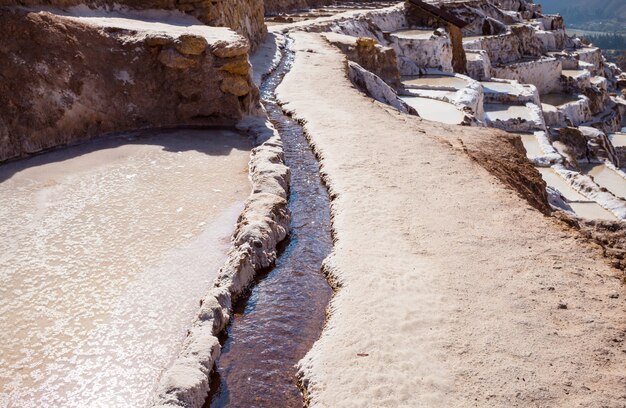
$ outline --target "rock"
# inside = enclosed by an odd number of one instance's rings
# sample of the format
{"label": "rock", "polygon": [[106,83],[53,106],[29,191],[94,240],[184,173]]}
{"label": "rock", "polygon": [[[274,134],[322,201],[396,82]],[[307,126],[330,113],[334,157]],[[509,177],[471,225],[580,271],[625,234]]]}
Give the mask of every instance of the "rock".
{"label": "rock", "polygon": [[186,34],[180,36],[176,42],[175,47],[180,53],[188,55],[199,55],[203,53],[206,49],[208,45],[206,39],[200,36],[194,35]]}
{"label": "rock", "polygon": [[165,49],[160,52],[158,58],[161,63],[166,66],[170,68],[179,69],[186,69],[197,66],[199,65],[199,61],[191,58],[186,57],[182,55],[174,49]]}
{"label": "rock", "polygon": [[155,35],[150,35],[146,37],[145,41],[148,46],[152,47],[161,46],[165,46],[170,44],[174,42],[173,38],[166,35],[154,34]]}
{"label": "rock", "polygon": [[227,72],[231,74],[237,75],[246,76],[250,74],[251,66],[247,59],[238,59],[234,61],[225,64],[219,68],[222,71]]}
{"label": "rock", "polygon": [[237,96],[243,96],[248,94],[251,90],[250,84],[243,77],[239,76],[231,75],[227,75],[223,80],[220,88],[223,92],[231,94]]}
{"label": "rock", "polygon": [[211,51],[216,57],[223,58],[229,58],[238,56],[245,55],[250,51],[250,44],[246,41],[229,42],[223,41],[217,41],[211,45]]}

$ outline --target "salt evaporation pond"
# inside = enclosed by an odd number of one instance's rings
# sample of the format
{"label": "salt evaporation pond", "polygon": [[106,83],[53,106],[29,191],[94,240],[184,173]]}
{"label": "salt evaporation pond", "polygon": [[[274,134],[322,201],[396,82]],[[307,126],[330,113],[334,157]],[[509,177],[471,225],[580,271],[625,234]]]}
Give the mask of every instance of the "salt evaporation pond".
{"label": "salt evaporation pond", "polygon": [[420,117],[427,120],[437,122],[449,124],[460,124],[464,118],[464,114],[452,104],[445,102],[427,98],[402,96],[400,98],[410,106],[416,109]]}
{"label": "salt evaporation pond", "polygon": [[488,93],[518,95],[520,90],[512,84],[509,83],[485,81],[486,82],[481,82],[484,88],[485,93]]}
{"label": "salt evaporation pond", "polygon": [[395,36],[400,38],[415,39],[430,39],[434,34],[434,29],[411,29],[409,30],[402,30],[391,33]]}
{"label": "salt evaporation pond", "polygon": [[519,134],[527,154],[528,159],[544,156],[544,153],[538,141],[536,136],[533,134]]}
{"label": "salt evaporation pond", "polygon": [[626,133],[616,133],[612,134],[609,134],[608,136],[610,140],[612,145],[615,147],[626,147]]}
{"label": "salt evaporation pond", "polygon": [[465,79],[449,75],[427,75],[423,76],[403,77],[402,80],[403,85],[410,87],[412,86],[428,88],[429,87],[439,87],[452,88],[458,90],[462,89],[468,85],[468,83]]}
{"label": "salt evaporation pond", "polygon": [[525,106],[498,104],[484,104],[485,114],[488,120],[494,122],[497,120],[505,121],[517,118],[529,121],[533,120],[532,110]]}
{"label": "salt evaporation pond", "polygon": [[605,220],[616,220],[617,218],[611,213],[595,202],[590,201],[589,199],[583,196],[571,187],[564,179],[551,168],[537,168],[543,179],[547,185],[559,191],[563,197],[567,200],[569,205],[579,217],[590,219]]}
{"label": "salt evaporation pond", "polygon": [[588,72],[588,71],[584,69],[574,70],[564,70],[566,69],[562,70],[562,75],[567,77],[576,78],[581,76]]}
{"label": "salt evaporation pond", "polygon": [[199,299],[206,293],[224,260],[235,222],[250,191],[247,168],[250,146],[248,140],[234,132],[218,130],[178,130],[145,137],[109,139],[51,152],[0,166],[0,298],[0,407],[147,407],[161,372],[175,356],[199,307]]}
{"label": "salt evaporation pond", "polygon": [[583,167],[583,173],[591,176],[594,180],[594,182],[600,186],[605,188],[617,197],[626,199],[626,179],[619,174],[614,170],[608,167],[604,164],[591,164]]}
{"label": "salt evaporation pond", "polygon": [[551,105],[556,107],[564,105],[569,103],[576,102],[580,99],[576,95],[562,94],[558,93],[556,94],[546,94],[541,96],[541,102],[545,104]]}

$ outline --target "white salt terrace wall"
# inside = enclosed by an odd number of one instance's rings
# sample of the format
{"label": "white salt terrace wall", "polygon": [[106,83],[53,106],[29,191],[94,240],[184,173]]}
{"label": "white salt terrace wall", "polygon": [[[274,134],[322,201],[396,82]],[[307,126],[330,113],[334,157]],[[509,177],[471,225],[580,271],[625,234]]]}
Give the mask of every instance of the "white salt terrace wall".
{"label": "white salt terrace wall", "polygon": [[544,51],[542,42],[535,36],[536,29],[527,25],[517,25],[509,27],[511,31],[505,34],[488,36],[468,37],[464,38],[463,45],[466,50],[485,50],[488,54],[492,64],[503,64],[518,61],[524,56],[538,56],[542,55]]}
{"label": "white salt terrace wall", "polygon": [[[417,67],[421,69],[434,69],[446,72],[453,72],[452,60],[453,58],[452,43],[448,35],[440,29],[437,36],[434,33],[422,35],[412,35],[401,32],[391,34],[389,44],[396,52],[398,59],[402,59],[410,61]],[[420,73],[415,71],[411,64],[401,64],[401,75],[414,75]]]}
{"label": "white salt terrace wall", "polygon": [[498,78],[516,80],[521,83],[531,84],[536,86],[540,94],[544,94],[561,91],[560,80],[562,69],[561,62],[553,58],[542,58],[537,60],[514,63],[506,65],[497,65],[492,68],[492,75]]}
{"label": "white salt terrace wall", "polygon": [[476,80],[485,80],[491,78],[491,62],[489,56],[487,52],[483,50],[466,50],[467,66],[467,74],[472,78]]}

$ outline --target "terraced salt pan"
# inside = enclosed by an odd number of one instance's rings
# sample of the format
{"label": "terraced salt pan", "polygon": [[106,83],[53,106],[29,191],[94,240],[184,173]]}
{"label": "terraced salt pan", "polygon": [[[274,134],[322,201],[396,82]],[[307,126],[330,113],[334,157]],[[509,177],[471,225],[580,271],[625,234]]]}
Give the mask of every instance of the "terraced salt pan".
{"label": "terraced salt pan", "polygon": [[403,30],[397,31],[392,33],[392,35],[400,38],[415,39],[428,39],[434,35],[434,30],[430,29],[430,30],[426,29],[422,30],[418,29],[412,29],[410,30]]}
{"label": "terraced salt pan", "polygon": [[247,175],[249,144],[246,139],[231,131],[200,131],[180,130],[137,139],[118,138],[55,151],[0,167],[0,300],[0,406],[105,407],[146,407],[161,372],[176,354],[198,309],[198,302],[208,289],[224,261],[235,222],[250,191]]}
{"label": "terraced salt pan", "polygon": [[574,211],[576,215],[582,218],[601,220],[614,221],[618,219],[610,212],[605,209],[598,204],[593,202],[587,203],[569,203],[570,206]]}
{"label": "terraced salt pan", "polygon": [[559,191],[568,202],[570,206],[579,217],[590,219],[607,220],[615,220],[618,218],[598,204],[583,196],[572,188],[568,183],[551,168],[537,168],[547,185],[554,188]]}
{"label": "terraced salt pan", "polygon": [[610,140],[612,145],[615,147],[626,147],[626,133],[623,133],[619,132],[621,133],[617,133],[609,134],[608,136]]}
{"label": "terraced salt pan", "polygon": [[523,119],[529,121],[533,120],[533,115],[531,109],[525,106],[510,105],[500,104],[485,104],[485,114],[489,121],[494,121],[498,120],[505,121],[517,118]]}
{"label": "terraced salt pan", "polygon": [[596,184],[607,189],[608,190],[617,197],[626,199],[626,179],[619,174],[614,170],[608,167],[604,164],[591,164],[583,168],[583,173],[591,176]]}
{"label": "terraced salt pan", "polygon": [[461,78],[449,75],[425,75],[427,76],[407,77],[402,77],[402,83],[406,86],[411,87],[411,86],[423,88],[429,87],[452,88],[458,90],[462,89],[468,85],[467,81]]}
{"label": "terraced salt pan", "polygon": [[590,200],[582,195],[576,191],[558,174],[551,168],[537,168],[543,179],[547,185],[556,189],[570,202],[589,202]]}
{"label": "terraced salt pan", "polygon": [[540,145],[537,138],[534,134],[519,134],[527,154],[527,157],[530,159],[544,156],[545,154]]}
{"label": "terraced salt pan", "polygon": [[490,93],[512,94],[511,95],[519,94],[519,89],[513,85],[508,83],[486,81],[481,83],[484,88],[485,92]]}
{"label": "terraced salt pan", "polygon": [[399,98],[418,111],[419,116],[427,120],[437,122],[449,124],[460,124],[464,118],[464,114],[453,105],[449,103],[432,99],[419,97],[412,97],[402,96]]}
{"label": "terraced salt pan", "polygon": [[558,93],[556,94],[549,94],[541,95],[541,103],[551,105],[556,107],[564,105],[569,103],[576,102],[579,100],[578,96]]}

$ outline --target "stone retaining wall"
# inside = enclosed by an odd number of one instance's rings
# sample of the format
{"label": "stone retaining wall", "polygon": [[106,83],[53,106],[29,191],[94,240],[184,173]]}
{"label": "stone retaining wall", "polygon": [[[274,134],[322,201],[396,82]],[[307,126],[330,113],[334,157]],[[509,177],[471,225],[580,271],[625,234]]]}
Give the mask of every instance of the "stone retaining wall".
{"label": "stone retaining wall", "polygon": [[32,13],[19,9],[0,8],[0,118],[0,161],[19,157],[49,148],[76,142],[108,133],[144,128],[189,125],[233,125],[258,107],[258,90],[252,82],[248,57],[249,48],[248,41],[228,29],[207,27],[216,39],[209,43],[206,38],[195,34],[170,35],[88,25],[74,19],[46,12]]}

